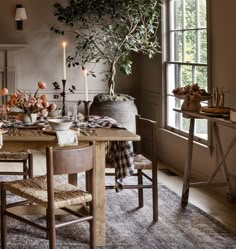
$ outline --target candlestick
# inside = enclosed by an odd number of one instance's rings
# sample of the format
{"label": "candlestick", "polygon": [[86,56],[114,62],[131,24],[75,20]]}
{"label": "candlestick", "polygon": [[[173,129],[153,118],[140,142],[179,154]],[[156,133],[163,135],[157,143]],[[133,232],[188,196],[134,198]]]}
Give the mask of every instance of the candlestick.
{"label": "candlestick", "polygon": [[61,94],[63,99],[62,108],[62,117],[65,116],[65,98],[66,94],[65,90],[66,80],[64,79],[62,79],[62,87],[63,85],[62,93]]}
{"label": "candlestick", "polygon": [[85,91],[85,101],[88,101],[88,90],[87,75],[87,69],[84,69],[84,73],[85,81],[84,79]]}
{"label": "candlestick", "polygon": [[66,50],[65,52],[66,48],[65,50],[66,44],[66,42],[63,42],[62,46],[63,44],[63,79],[66,80]]}
{"label": "candlestick", "polygon": [[83,101],[84,105],[84,121],[88,121],[89,119],[89,105],[90,101]]}

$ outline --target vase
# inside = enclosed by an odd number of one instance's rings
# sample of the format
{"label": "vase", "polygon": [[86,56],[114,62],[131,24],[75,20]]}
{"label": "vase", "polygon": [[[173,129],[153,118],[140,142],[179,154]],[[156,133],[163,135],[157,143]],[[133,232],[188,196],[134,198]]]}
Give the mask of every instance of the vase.
{"label": "vase", "polygon": [[21,121],[25,124],[34,124],[37,120],[37,118],[38,114],[36,113],[30,113],[32,114],[24,113],[19,113],[18,112],[17,119]]}
{"label": "vase", "polygon": [[181,110],[191,111],[195,111],[198,112],[200,110],[201,106],[200,101],[197,101],[189,99],[185,99],[183,103],[182,102]]}
{"label": "vase", "polygon": [[114,119],[119,123],[121,124],[128,130],[135,133],[136,132],[135,123],[135,117],[138,113],[137,107],[136,106],[133,100],[128,100],[130,101],[105,101],[101,102],[93,101],[90,107],[90,115],[108,116]]}

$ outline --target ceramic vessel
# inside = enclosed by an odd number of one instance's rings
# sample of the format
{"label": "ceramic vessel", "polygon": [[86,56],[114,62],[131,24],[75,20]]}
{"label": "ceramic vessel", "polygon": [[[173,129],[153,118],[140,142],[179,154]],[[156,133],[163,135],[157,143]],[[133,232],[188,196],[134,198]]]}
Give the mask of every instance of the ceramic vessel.
{"label": "ceramic vessel", "polygon": [[26,124],[34,124],[37,120],[37,118],[38,114],[36,113],[30,113],[32,114],[24,113],[18,113],[17,118],[19,120]]}
{"label": "ceramic vessel", "polygon": [[52,130],[63,131],[63,130],[67,130],[71,127],[72,123],[72,121],[68,120],[60,119],[56,119],[57,118],[53,119],[48,119],[49,125],[51,126]]}
{"label": "ceramic vessel", "polygon": [[185,97],[183,104],[182,102],[181,110],[194,111],[199,111],[201,107],[200,100],[198,101],[193,98],[191,97],[193,96],[186,96],[186,99]]}
{"label": "ceramic vessel", "polygon": [[230,119],[232,122],[236,122],[236,110],[235,109],[231,109],[233,110],[230,110]]}
{"label": "ceramic vessel", "polygon": [[137,108],[133,100],[129,101],[109,101],[99,102],[93,101],[90,107],[90,115],[108,116],[114,119],[119,123],[121,124],[128,130],[135,133],[136,132],[135,123],[135,117],[138,113]]}

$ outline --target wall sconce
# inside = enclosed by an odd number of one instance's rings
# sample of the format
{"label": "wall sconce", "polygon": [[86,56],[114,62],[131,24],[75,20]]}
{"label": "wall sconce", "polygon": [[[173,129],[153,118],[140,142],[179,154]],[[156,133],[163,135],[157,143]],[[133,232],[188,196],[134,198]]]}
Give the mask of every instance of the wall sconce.
{"label": "wall sconce", "polygon": [[23,30],[23,20],[27,20],[27,17],[25,9],[21,4],[17,4],[16,7],[16,13],[15,18],[17,26],[17,30]]}

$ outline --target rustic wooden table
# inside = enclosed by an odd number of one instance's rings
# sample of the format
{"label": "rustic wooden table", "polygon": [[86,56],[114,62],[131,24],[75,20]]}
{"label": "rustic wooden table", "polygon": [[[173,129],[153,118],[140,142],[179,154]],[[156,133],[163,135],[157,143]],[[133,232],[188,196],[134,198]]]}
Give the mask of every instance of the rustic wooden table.
{"label": "rustic wooden table", "polygon": [[[124,129],[110,128],[95,128],[95,134],[87,135],[81,134],[83,133],[78,133],[78,140],[81,142],[95,141],[96,147],[96,162],[97,198],[97,240],[97,246],[103,246],[106,244],[106,240],[105,213],[105,146],[107,141],[135,141],[140,140],[140,136],[137,135]],[[22,149],[32,149],[37,150],[44,151],[47,146],[55,146],[57,143],[57,139],[55,134],[46,133],[39,129],[22,129],[21,132],[17,132],[17,135],[13,136],[9,136],[8,134],[3,134],[3,150],[14,151]],[[77,176],[72,175],[70,178],[70,183],[77,184]]]}

